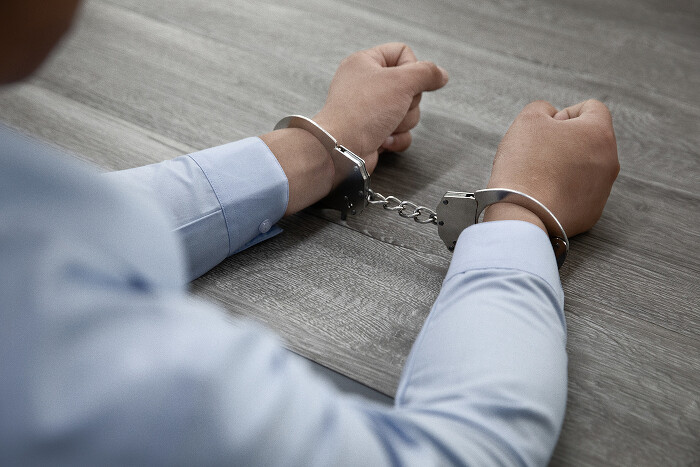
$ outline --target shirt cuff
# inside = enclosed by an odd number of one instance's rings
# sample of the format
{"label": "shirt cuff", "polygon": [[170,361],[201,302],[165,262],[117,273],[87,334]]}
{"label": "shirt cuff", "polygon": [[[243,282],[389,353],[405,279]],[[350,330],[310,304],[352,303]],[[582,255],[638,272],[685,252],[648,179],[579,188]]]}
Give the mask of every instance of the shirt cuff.
{"label": "shirt cuff", "polygon": [[197,152],[189,155],[201,169],[209,182],[221,206],[227,228],[229,244],[228,253],[230,255],[249,247],[281,232],[280,228],[274,225],[285,213],[288,202],[288,180],[280,164],[264,142],[260,138],[253,137]]}
{"label": "shirt cuff", "polygon": [[519,270],[541,277],[556,293],[558,298],[563,301],[563,293],[554,251],[547,234],[538,227],[526,221],[507,220],[487,222],[473,225],[464,230],[458,240],[445,281],[458,274],[473,270],[494,268]]}

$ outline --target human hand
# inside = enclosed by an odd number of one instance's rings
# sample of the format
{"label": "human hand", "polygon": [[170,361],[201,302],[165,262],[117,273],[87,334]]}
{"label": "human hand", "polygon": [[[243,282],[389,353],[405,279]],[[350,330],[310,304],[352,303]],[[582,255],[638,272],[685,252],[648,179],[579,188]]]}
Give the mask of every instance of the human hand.
{"label": "human hand", "polygon": [[[511,188],[525,193],[533,197],[550,209],[560,222],[569,237],[590,229],[600,217],[619,169],[616,142],[610,113],[605,105],[595,100],[588,100],[559,111],[547,102],[539,101],[527,105],[516,118],[499,145],[493,164],[488,188]],[[488,208],[484,220],[518,219],[527,220],[543,227],[533,214],[518,206],[497,203]]]}
{"label": "human hand", "polygon": [[326,103],[314,120],[336,138],[338,142],[364,159],[369,173],[373,171],[377,163],[379,148],[394,151],[404,151],[411,143],[410,130],[417,125],[420,115],[419,104],[422,92],[439,89],[448,82],[447,71],[430,62],[418,61],[412,51],[407,45],[399,43],[388,43],[352,54],[341,63],[331,83]]}
{"label": "human hand", "polygon": [[[371,173],[377,165],[379,148],[394,151],[404,151],[411,143],[410,131],[418,122],[420,116],[419,105],[422,92],[438,89],[448,81],[447,72],[430,62],[418,62],[410,47],[399,43],[390,43],[352,54],[341,63],[331,84],[325,105],[313,119],[343,145],[365,160],[367,170]],[[289,182],[289,198],[286,215],[290,215],[320,200],[331,191],[334,180],[334,168],[329,152],[309,133],[296,127],[271,132],[260,136],[278,160]]]}

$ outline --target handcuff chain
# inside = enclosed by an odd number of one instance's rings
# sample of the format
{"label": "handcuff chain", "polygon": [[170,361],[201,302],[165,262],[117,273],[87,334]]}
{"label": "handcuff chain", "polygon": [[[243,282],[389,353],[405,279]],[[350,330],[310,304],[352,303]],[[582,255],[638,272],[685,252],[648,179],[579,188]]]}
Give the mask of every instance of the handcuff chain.
{"label": "handcuff chain", "polygon": [[368,189],[368,204],[377,205],[381,205],[385,210],[392,211],[396,211],[401,217],[411,219],[420,224],[438,224],[436,212],[429,208],[421,206],[409,201],[403,201],[394,196],[385,196],[370,189]]}

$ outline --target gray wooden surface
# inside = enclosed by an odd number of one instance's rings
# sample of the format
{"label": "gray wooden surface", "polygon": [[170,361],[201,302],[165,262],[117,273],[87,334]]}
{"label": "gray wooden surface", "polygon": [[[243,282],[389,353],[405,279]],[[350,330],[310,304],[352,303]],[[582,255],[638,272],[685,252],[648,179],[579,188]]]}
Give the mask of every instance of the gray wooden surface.
{"label": "gray wooden surface", "polygon": [[[559,108],[593,96],[605,102],[613,113],[622,170],[601,220],[593,230],[572,240],[572,251],[561,273],[566,296],[570,390],[565,426],[552,461],[554,465],[700,465],[700,194],[700,4],[696,1],[460,0],[294,0],[288,1],[96,0],[88,2],[71,37],[33,79],[0,92],[0,121],[58,145],[108,170],[134,167],[269,130],[280,117],[292,113],[312,115],[321,105],[338,61],[354,50],[393,40],[409,42],[420,58],[435,60],[451,72],[451,81],[443,91],[423,96],[422,119],[409,152],[385,156],[372,181],[375,190],[432,206],[447,189],[468,191],[485,186],[496,145],[519,110],[532,99],[547,99]],[[283,335],[292,350],[392,396],[406,355],[437,294],[450,258],[431,226],[420,226],[373,207],[360,216],[341,223],[336,213],[311,210],[282,221],[286,233],[229,259],[193,284],[194,292],[218,302],[233,314],[260,320]]]}

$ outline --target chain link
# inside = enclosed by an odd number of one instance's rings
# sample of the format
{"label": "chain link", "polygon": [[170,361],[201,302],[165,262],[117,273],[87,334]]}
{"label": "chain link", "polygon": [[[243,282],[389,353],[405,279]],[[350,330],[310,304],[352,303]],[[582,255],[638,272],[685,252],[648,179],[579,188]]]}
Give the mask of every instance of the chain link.
{"label": "chain link", "polygon": [[421,206],[409,201],[403,201],[393,196],[384,196],[369,189],[368,192],[368,203],[374,205],[381,205],[385,210],[392,211],[396,211],[401,217],[411,219],[420,224],[438,224],[437,215],[433,210],[424,206]]}

